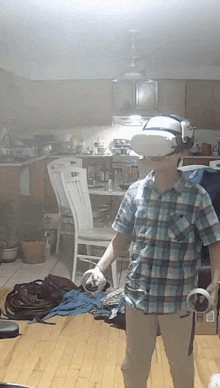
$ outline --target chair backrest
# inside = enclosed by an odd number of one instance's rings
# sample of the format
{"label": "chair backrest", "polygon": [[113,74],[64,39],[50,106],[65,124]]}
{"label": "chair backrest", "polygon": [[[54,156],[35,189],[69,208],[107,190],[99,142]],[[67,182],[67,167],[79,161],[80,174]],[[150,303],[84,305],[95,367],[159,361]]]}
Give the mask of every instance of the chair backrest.
{"label": "chair backrest", "polygon": [[80,159],[69,157],[64,157],[66,158],[61,158],[51,161],[47,166],[49,177],[57,200],[59,212],[60,215],[67,215],[71,214],[71,211],[68,199],[67,199],[63,186],[61,178],[61,175],[62,171],[67,170],[71,170],[77,167],[79,168],[82,167],[82,159]]}
{"label": "chair backrest", "polygon": [[210,161],[209,164],[210,167],[214,169],[220,169],[220,160],[213,160],[215,161]]}
{"label": "chair backrest", "polygon": [[87,178],[87,173],[86,169],[80,169],[76,168],[74,169],[68,169],[62,172],[61,176],[63,187],[71,209],[74,220],[75,228],[75,232],[78,233],[83,230],[93,229],[93,219],[91,203],[88,189]]}

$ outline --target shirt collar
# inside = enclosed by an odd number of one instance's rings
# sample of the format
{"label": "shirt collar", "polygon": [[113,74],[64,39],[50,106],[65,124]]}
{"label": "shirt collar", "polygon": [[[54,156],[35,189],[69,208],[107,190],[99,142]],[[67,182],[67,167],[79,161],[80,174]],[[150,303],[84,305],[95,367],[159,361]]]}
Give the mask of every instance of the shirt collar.
{"label": "shirt collar", "polygon": [[[180,172],[180,178],[174,185],[171,189],[171,190],[173,189],[179,193],[182,193],[183,190],[187,181],[187,180],[182,172]],[[144,179],[144,186],[150,186],[151,188],[155,188],[154,182],[153,178],[154,178],[155,171],[153,169]]]}

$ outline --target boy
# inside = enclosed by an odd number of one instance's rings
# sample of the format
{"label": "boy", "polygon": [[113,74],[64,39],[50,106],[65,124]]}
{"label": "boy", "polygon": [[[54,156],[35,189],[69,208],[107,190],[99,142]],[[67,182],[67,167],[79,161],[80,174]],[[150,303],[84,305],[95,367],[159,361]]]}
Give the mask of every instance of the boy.
{"label": "boy", "polygon": [[120,253],[131,245],[130,254],[130,264],[125,284],[126,308],[126,329],[127,341],[126,356],[122,366],[125,388],[145,388],[150,369],[152,355],[156,341],[158,325],[162,336],[175,388],[194,388],[194,366],[192,349],[193,341],[193,314],[187,307],[186,299],[189,292],[197,286],[197,276],[201,253],[202,244],[209,246],[210,258],[212,273],[212,281],[207,289],[211,295],[211,305],[210,309],[215,307],[217,303],[220,274],[220,226],[209,196],[203,188],[187,180],[177,168],[180,160],[186,155],[193,144],[193,135],[194,129],[188,121],[172,115],[160,115],[150,119],[141,132],[132,138],[133,149],[142,157],[142,164],[153,169],[145,178],[132,184],[129,188],[121,204],[114,222],[113,227],[117,233],[95,268],[93,281],[98,283],[100,274],[106,270]]}

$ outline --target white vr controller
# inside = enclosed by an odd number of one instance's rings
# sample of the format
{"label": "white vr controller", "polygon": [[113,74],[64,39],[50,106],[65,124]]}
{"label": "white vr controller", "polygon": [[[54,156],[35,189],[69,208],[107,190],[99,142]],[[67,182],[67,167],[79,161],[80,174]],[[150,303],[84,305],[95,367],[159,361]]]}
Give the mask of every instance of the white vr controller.
{"label": "white vr controller", "polygon": [[210,306],[210,301],[211,297],[208,291],[202,288],[195,288],[197,289],[193,289],[188,295],[187,300],[188,307],[193,311],[199,313],[205,313],[209,310]]}
{"label": "white vr controller", "polygon": [[86,271],[83,276],[82,279],[81,284],[85,291],[89,293],[94,294],[98,293],[102,291],[106,283],[106,279],[103,274],[100,273],[100,276],[98,284],[95,284],[95,283],[92,278],[92,276],[95,271],[94,269],[89,269],[91,270]]}

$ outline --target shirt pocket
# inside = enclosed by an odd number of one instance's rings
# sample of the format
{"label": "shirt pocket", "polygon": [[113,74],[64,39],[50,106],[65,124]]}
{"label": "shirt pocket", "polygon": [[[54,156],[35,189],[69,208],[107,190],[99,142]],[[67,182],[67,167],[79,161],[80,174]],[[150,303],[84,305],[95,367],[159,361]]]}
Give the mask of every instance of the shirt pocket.
{"label": "shirt pocket", "polygon": [[185,241],[189,239],[189,235],[192,228],[190,221],[183,215],[185,214],[176,214],[176,213],[170,215],[170,223],[168,229],[168,233],[169,237],[173,240],[180,241]]}

